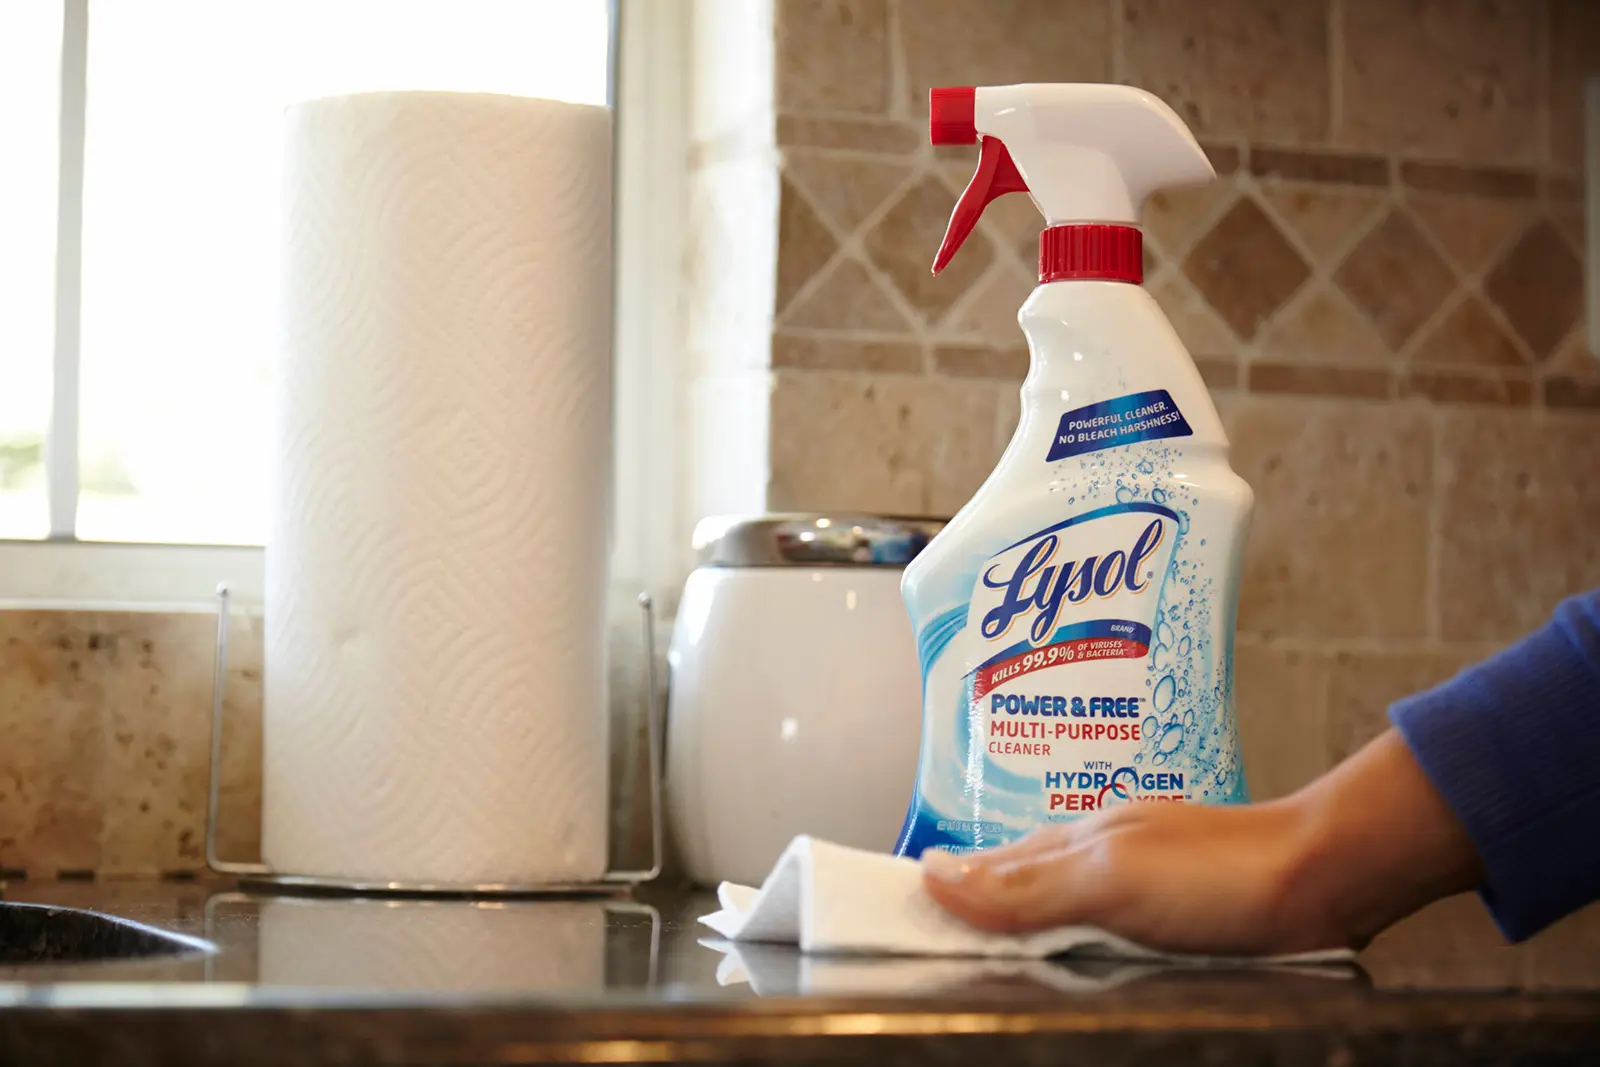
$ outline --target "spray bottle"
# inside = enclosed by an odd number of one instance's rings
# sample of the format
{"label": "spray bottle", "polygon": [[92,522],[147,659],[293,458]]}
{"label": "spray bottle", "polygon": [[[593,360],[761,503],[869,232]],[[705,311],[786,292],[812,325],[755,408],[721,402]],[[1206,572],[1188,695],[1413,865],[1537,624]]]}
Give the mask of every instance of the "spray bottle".
{"label": "spray bottle", "polygon": [[956,205],[933,267],[936,274],[956,255],[987,204],[1001,194],[1027,192],[1047,221],[1039,242],[1039,284],[1018,313],[1031,355],[1017,430],[994,471],[962,510],[906,569],[901,588],[915,630],[923,681],[923,728],[917,785],[896,852],[914,857],[931,845],[964,852],[1008,843],[1041,826],[1132,803],[1234,803],[1247,801],[1234,715],[1232,650],[1238,582],[1253,498],[1249,488],[1228,466],[1225,432],[1195,365],[1142,281],[1140,213],[1151,192],[1213,180],[1210,162],[1180,118],[1158,98],[1136,88],[1092,83],[932,89],[929,130],[934,144],[979,144],[978,169]]}

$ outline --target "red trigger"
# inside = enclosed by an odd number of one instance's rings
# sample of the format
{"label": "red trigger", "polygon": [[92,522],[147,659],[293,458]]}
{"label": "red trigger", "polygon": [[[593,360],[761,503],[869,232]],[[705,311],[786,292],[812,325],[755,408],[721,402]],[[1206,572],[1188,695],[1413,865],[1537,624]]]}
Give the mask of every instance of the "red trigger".
{"label": "red trigger", "polygon": [[1029,192],[1028,187],[1003,143],[996,137],[986,136],[981,138],[980,160],[977,170],[955,205],[945,235],[932,266],[934,275],[942,271],[972,231],[987,204],[998,197],[1012,192]]}

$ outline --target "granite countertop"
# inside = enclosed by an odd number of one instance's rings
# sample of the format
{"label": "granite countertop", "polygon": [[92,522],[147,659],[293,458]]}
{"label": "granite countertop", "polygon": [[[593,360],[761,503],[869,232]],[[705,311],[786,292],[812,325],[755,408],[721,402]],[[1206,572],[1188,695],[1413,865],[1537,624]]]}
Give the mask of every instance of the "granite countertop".
{"label": "granite countertop", "polygon": [[1149,965],[803,958],[787,948],[765,947],[730,958],[700,942],[710,933],[693,921],[715,905],[704,893],[655,889],[632,901],[573,900],[517,903],[391,902],[247,895],[225,884],[156,882],[24,883],[4,886],[4,899],[92,909],[212,942],[218,950],[138,962],[0,965],[0,1061],[35,1064],[708,1062],[835,1063],[959,1062],[1230,1063],[1589,1063],[1600,1059],[1600,911],[1583,912],[1521,947],[1505,947],[1475,899],[1457,897],[1420,913],[1374,942],[1354,968],[1263,971],[1171,969]]}

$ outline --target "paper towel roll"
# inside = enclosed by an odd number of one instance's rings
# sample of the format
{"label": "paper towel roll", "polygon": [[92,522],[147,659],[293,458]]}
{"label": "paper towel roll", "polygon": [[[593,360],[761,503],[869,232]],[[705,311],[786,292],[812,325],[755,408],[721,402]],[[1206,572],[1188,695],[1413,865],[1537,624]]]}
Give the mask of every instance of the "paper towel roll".
{"label": "paper towel roll", "polygon": [[609,532],[611,381],[610,114],[602,108],[522,98],[446,93],[387,93],[319,100],[291,109],[288,125],[284,337],[275,419],[276,477],[266,566],[263,857],[278,872],[339,878],[471,883],[594,880],[606,869],[607,775],[603,639]]}

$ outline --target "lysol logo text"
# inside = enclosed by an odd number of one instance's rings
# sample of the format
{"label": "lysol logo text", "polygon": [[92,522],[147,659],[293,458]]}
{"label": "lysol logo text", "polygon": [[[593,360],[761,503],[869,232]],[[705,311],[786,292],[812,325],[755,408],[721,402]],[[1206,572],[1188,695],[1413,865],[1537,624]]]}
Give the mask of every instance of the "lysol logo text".
{"label": "lysol logo text", "polygon": [[[981,614],[980,634],[990,642],[1006,637],[1020,617],[1028,622],[1028,637],[1034,645],[1050,639],[1066,606],[1082,604],[1092,598],[1110,598],[1123,591],[1139,595],[1151,586],[1154,572],[1150,565],[1167,536],[1162,516],[1118,514],[1114,528],[1126,536],[1128,518],[1136,520],[1136,534],[1124,547],[1084,554],[1096,532],[1102,536],[1113,531],[1089,522],[1076,529],[1044,532],[1030,543],[1020,544],[1000,554],[981,576],[982,589],[999,590],[999,600]],[[992,595],[981,595],[984,601],[993,602]]]}

